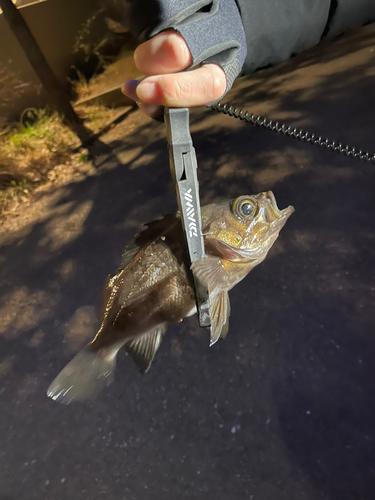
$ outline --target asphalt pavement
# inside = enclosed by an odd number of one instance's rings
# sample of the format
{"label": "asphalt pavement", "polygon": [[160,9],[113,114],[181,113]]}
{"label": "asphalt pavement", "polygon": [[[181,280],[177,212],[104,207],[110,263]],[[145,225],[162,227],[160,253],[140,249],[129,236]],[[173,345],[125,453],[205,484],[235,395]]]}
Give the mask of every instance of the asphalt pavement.
{"label": "asphalt pavement", "polygon": [[[198,158],[202,203],[272,189],[281,208],[291,204],[296,208],[267,259],[230,293],[232,309],[228,338],[208,348],[209,335],[192,318],[170,328],[149,373],[141,377],[130,359],[120,354],[114,383],[94,403],[62,406],[47,398],[45,392],[52,379],[93,334],[98,323],[104,279],[118,266],[123,248],[144,222],[175,209],[175,200],[169,172],[164,126],[136,115],[130,128],[125,122],[105,138],[114,155],[95,159],[95,174],[73,178],[70,183],[43,194],[27,209],[35,214],[12,231],[2,234],[0,245],[0,500],[173,500],[177,499],[200,500],[375,500],[375,217],[375,166],[263,130],[201,108],[192,112],[192,132]],[[375,29],[369,26],[275,67],[239,81],[226,100],[266,115],[375,153]]]}

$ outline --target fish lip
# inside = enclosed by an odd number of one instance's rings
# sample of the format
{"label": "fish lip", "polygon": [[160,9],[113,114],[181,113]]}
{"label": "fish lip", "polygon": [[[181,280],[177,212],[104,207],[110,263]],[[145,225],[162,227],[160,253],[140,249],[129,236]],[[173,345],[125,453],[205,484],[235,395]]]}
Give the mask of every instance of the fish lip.
{"label": "fish lip", "polygon": [[282,218],[288,219],[295,211],[294,207],[290,205],[291,206],[289,206],[279,212],[282,214]]}
{"label": "fish lip", "polygon": [[265,194],[266,197],[270,202],[272,206],[276,211],[280,212],[280,211],[277,204],[275,197],[272,191],[268,190]]}
{"label": "fish lip", "polygon": [[280,215],[279,219],[276,220],[272,222],[271,227],[273,230],[272,232],[276,231],[280,231],[284,226],[286,222],[289,218],[294,212],[295,210],[293,206],[289,206],[282,210],[278,210]]}

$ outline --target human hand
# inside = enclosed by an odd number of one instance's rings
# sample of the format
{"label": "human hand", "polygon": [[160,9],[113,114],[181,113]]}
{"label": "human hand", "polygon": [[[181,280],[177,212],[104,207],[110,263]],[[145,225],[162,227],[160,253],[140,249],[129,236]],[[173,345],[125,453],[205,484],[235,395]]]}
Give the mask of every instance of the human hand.
{"label": "human hand", "polygon": [[206,64],[196,69],[184,71],[191,63],[191,55],[188,47],[183,37],[173,31],[165,31],[138,46],[134,53],[134,58],[137,69],[148,76],[141,81],[135,80],[126,81],[123,85],[122,92],[127,96],[136,101],[141,110],[147,115],[154,118],[163,112],[161,106],[176,107],[190,107],[208,104],[219,99],[224,93],[226,89],[226,78],[223,69],[215,64]]}

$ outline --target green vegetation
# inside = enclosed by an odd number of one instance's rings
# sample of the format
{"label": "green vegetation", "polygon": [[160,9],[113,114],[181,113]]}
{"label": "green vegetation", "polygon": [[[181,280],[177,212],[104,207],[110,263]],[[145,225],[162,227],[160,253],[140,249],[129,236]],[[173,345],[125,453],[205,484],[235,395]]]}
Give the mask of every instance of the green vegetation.
{"label": "green vegetation", "polygon": [[[75,162],[83,163],[89,160],[85,149],[79,150],[80,142],[76,135],[64,124],[61,118],[57,113],[46,110],[29,109],[24,112],[20,124],[16,124],[0,133],[0,213],[14,197],[23,197],[28,196],[30,191],[48,179],[48,174],[55,166],[63,164],[69,165]],[[85,125],[95,134],[110,122],[114,111],[100,104],[88,106],[82,106],[76,110],[85,121]]]}
{"label": "green vegetation", "polygon": [[29,114],[24,115],[22,119],[23,124],[18,125],[0,137],[0,174],[6,172],[10,174],[14,174],[22,175],[22,173],[29,174],[30,168],[34,168],[37,163],[49,164],[69,158],[69,153],[80,143],[72,131],[62,123],[61,119],[57,113],[49,113],[45,110],[29,110]]}

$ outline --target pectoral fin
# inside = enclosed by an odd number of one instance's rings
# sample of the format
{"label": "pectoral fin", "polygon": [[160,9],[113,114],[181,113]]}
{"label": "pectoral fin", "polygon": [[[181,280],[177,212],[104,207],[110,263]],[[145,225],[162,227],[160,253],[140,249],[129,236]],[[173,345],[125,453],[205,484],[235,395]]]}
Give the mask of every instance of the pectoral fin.
{"label": "pectoral fin", "polygon": [[156,353],[161,343],[163,336],[167,329],[167,323],[162,323],[147,333],[136,339],[131,341],[124,346],[124,348],[128,354],[132,357],[134,361],[142,373],[146,373],[149,369]]}
{"label": "pectoral fin", "polygon": [[[210,306],[210,311],[212,320],[210,340],[210,346],[217,342],[220,337],[224,338],[227,334],[229,326],[230,305],[228,293],[224,290],[229,288],[228,278],[220,258],[209,256],[195,260],[191,267],[192,271],[196,277],[208,287],[210,296],[216,296]],[[218,294],[216,290],[221,290]]]}
{"label": "pectoral fin", "polygon": [[210,338],[210,346],[217,342],[220,337],[225,338],[228,332],[229,327],[230,305],[229,296],[226,291],[221,291],[217,296],[213,302],[210,307],[210,311],[212,320]]}
{"label": "pectoral fin", "polygon": [[208,288],[210,294],[219,288],[225,288],[227,284],[227,276],[224,268],[220,259],[221,258],[215,257],[208,256],[201,258],[199,258],[192,263],[191,268],[193,273],[197,278],[200,281],[205,284]]}

